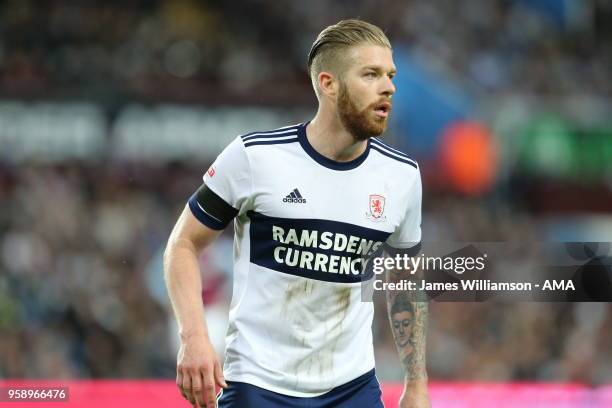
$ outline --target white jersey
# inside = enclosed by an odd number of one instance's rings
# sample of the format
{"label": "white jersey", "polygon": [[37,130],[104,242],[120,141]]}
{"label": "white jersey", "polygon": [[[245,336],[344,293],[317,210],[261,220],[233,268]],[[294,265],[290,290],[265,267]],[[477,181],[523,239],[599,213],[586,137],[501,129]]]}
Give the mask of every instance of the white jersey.
{"label": "white jersey", "polygon": [[364,154],[350,162],[337,162],[320,155],[308,142],[304,123],[271,131],[251,133],[237,138],[222,152],[204,176],[206,194],[196,193],[188,202],[193,213],[202,223],[220,230],[233,218],[235,231],[234,254],[234,284],[226,343],[225,377],[229,380],[248,383],[281,394],[302,397],[318,396],[373,369],[374,359],[371,325],[373,316],[373,303],[361,301],[360,284],[361,258],[373,252],[384,242],[395,248],[409,248],[421,241],[421,181],[417,164],[402,153],[372,137]]}

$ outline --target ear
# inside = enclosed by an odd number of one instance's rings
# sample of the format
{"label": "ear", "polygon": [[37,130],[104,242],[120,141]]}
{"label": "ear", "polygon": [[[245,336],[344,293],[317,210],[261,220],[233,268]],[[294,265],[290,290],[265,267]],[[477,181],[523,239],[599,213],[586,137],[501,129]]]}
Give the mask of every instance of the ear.
{"label": "ear", "polygon": [[321,94],[325,95],[332,98],[336,97],[338,90],[338,82],[333,74],[327,71],[321,71],[318,76],[318,83]]}

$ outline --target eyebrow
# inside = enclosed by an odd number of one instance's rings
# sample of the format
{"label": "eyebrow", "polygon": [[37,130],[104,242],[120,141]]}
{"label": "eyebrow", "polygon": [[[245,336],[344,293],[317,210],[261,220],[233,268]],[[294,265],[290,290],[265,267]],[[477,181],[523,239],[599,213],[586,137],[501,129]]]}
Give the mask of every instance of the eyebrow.
{"label": "eyebrow", "polygon": [[[384,70],[379,66],[374,65],[370,65],[362,68],[362,70],[369,70],[367,69],[373,70],[377,72],[380,72]],[[398,71],[394,68],[390,70],[389,73],[394,74],[398,73],[396,72]]]}

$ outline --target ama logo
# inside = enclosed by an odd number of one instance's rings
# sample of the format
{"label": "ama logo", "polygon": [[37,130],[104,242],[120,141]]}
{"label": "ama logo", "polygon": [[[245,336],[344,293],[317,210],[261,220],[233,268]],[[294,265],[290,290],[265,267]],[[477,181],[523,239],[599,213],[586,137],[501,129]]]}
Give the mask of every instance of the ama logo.
{"label": "ama logo", "polygon": [[371,194],[369,197],[369,208],[366,213],[366,217],[371,220],[375,222],[379,222],[386,221],[386,216],[384,216],[385,202],[385,197],[379,194]]}

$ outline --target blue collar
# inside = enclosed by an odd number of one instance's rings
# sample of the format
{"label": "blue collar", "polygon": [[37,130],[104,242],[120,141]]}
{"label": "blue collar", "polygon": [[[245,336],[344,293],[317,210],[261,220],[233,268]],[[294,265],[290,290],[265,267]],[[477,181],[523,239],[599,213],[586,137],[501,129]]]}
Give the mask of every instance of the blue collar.
{"label": "blue collar", "polygon": [[300,144],[306,153],[313,159],[320,164],[330,169],[342,171],[350,170],[355,168],[365,161],[368,156],[370,149],[370,141],[368,138],[366,149],[359,157],[347,162],[341,162],[330,159],[324,156],[315,150],[307,139],[306,128],[309,122],[301,123],[298,129],[298,139]]}

